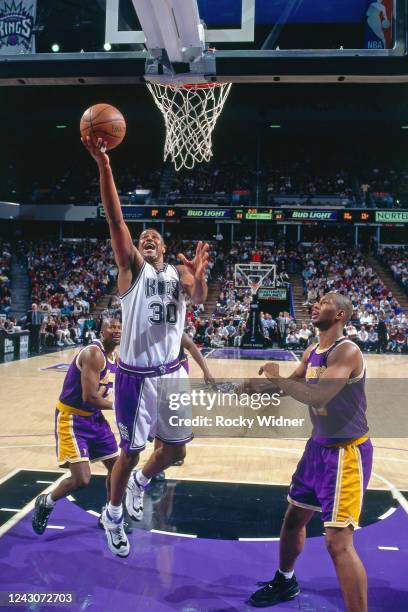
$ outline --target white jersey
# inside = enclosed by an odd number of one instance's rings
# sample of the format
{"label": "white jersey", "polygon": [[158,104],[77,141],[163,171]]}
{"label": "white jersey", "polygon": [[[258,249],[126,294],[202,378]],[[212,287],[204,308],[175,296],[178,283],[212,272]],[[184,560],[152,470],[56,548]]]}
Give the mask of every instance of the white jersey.
{"label": "white jersey", "polygon": [[145,261],[133,285],[120,297],[122,308],[122,336],[120,346],[120,358],[125,364],[142,367],[154,367],[174,361],[178,357],[185,323],[186,305],[185,295],[182,289],[177,269],[173,265],[164,264],[162,269],[158,271],[150,264]]}

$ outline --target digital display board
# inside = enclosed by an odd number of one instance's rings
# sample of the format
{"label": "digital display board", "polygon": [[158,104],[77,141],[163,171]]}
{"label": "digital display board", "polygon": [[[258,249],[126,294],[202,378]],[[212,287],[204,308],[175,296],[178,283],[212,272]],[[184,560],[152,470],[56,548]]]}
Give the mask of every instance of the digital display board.
{"label": "digital display board", "polygon": [[[181,220],[204,220],[222,221],[255,222],[266,223],[273,222],[303,223],[313,222],[324,223],[331,222],[367,224],[408,224],[408,210],[386,210],[370,209],[364,210],[358,209],[336,210],[287,208],[283,209],[261,208],[183,208],[179,207],[122,205],[122,211],[125,221],[144,221],[155,220],[169,222],[177,222]],[[98,218],[105,219],[104,207],[98,206]]]}
{"label": "digital display board", "polygon": [[288,288],[260,288],[258,291],[258,298],[262,300],[286,300],[287,296]]}
{"label": "digital display board", "polygon": [[385,223],[408,223],[408,211],[375,211],[375,221]]}
{"label": "digital display board", "polygon": [[[123,205],[121,207],[124,220],[132,221],[139,220],[145,220],[156,219],[169,221],[173,219],[177,219],[179,215],[179,211],[176,208],[164,207],[137,206],[133,205]],[[105,213],[103,207],[99,205],[98,210],[98,217],[105,219]]]}
{"label": "digital display board", "polygon": [[272,209],[268,209],[251,208],[247,209],[239,209],[235,211],[234,218],[235,220],[246,221],[253,221],[274,220],[279,221],[284,220],[284,212],[280,210]]}
{"label": "digital display board", "polygon": [[292,210],[285,214],[286,220],[307,221],[338,221],[338,211],[336,210],[329,211],[315,210]]}
{"label": "digital display board", "polygon": [[183,218],[188,219],[216,219],[214,220],[223,219],[232,219],[233,215],[233,209],[222,209],[192,208],[190,209],[183,209]]}

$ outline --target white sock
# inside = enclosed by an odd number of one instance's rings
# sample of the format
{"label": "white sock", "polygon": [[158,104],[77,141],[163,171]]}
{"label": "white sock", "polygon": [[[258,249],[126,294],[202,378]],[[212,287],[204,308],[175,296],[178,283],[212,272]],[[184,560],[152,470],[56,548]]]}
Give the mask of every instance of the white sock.
{"label": "white sock", "polygon": [[122,505],[116,506],[112,505],[110,501],[107,506],[107,511],[109,515],[114,521],[118,521],[121,519],[123,512]]}
{"label": "white sock", "polygon": [[49,508],[53,508],[55,505],[56,503],[53,499],[52,501],[51,493],[50,493],[48,494],[47,495],[46,502],[46,506]]}
{"label": "white sock", "polygon": [[283,572],[283,571],[279,569],[278,571],[288,580],[292,578],[294,574],[294,570],[293,570],[289,572]]}
{"label": "white sock", "polygon": [[140,486],[145,487],[150,483],[151,479],[144,476],[142,470],[138,470],[136,473],[135,477],[137,482]]}

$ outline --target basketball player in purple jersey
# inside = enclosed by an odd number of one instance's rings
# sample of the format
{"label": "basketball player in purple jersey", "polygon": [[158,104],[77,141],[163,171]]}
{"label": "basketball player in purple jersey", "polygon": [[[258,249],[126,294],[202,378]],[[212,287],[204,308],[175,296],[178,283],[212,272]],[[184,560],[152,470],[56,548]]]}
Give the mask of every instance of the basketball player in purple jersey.
{"label": "basketball player in purple jersey", "polygon": [[[312,437],[308,441],[303,455],[292,478],[288,498],[289,504],[280,535],[280,564],[273,580],[253,594],[249,601],[254,607],[263,607],[294,598],[300,591],[294,572],[295,563],[305,544],[306,526],[316,510],[321,512],[326,534],[326,545],[334,564],[348,612],[365,612],[367,608],[367,579],[365,569],[353,545],[353,533],[359,522],[363,497],[371,475],[373,449],[369,438],[366,418],[365,367],[363,356],[358,346],[343,335],[343,328],[352,315],[352,305],[348,297],[330,291],[312,309],[312,322],[320,331],[319,344],[308,347],[299,365],[289,378],[280,377],[278,364],[268,363],[260,369],[273,385],[298,401],[308,405],[313,427]],[[265,392],[269,383],[260,384]]]}
{"label": "basketball player in purple jersey", "polygon": [[[88,137],[82,142],[98,164],[102,202],[109,227],[113,251],[118,270],[118,286],[122,307],[123,327],[119,366],[115,382],[115,413],[121,440],[121,453],[112,471],[110,503],[102,514],[108,545],[112,553],[123,557],[129,554],[130,546],[123,528],[122,500],[127,486],[126,505],[130,517],[151,478],[185,456],[185,446],[193,437],[191,428],[166,426],[161,417],[166,407],[157,405],[162,401],[160,378],[183,387],[188,376],[178,358],[184,326],[187,296],[195,303],[204,303],[207,296],[205,273],[208,266],[208,245],[199,241],[193,261],[188,261],[184,255],[178,255],[183,264],[176,267],[164,263],[165,246],[161,235],[154,229],[143,230],[136,247],[125,223],[108,156],[104,151],[106,143],[99,139],[95,143]],[[143,468],[130,477],[149,436],[158,437],[163,443],[151,456]]]}
{"label": "basketball player in purple jersey", "polygon": [[32,522],[35,533],[42,534],[46,528],[49,516],[58,500],[80,488],[88,485],[91,477],[90,462],[102,461],[108,471],[106,483],[108,501],[110,497],[110,481],[112,469],[119,453],[115,437],[101,410],[112,409],[112,401],[109,397],[117,369],[117,356],[114,350],[121,340],[121,322],[115,319],[106,319],[103,323],[101,333],[101,341],[95,340],[76,355],[69,367],[57,405],[55,417],[55,430],[57,457],[60,467],[69,467],[71,475],[60,483],[51,493],[37,496]]}

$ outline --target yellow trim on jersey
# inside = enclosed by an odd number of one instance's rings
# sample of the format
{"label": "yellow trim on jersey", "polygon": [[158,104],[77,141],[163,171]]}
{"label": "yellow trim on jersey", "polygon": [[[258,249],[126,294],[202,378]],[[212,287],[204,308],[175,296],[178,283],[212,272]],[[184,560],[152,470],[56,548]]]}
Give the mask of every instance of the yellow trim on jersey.
{"label": "yellow trim on jersey", "polygon": [[58,400],[57,403],[57,409],[61,412],[63,412],[69,414],[75,414],[81,416],[88,417],[93,415],[94,413],[89,411],[85,411],[65,404]]}
{"label": "yellow trim on jersey", "polygon": [[361,512],[363,493],[363,473],[360,450],[357,443],[349,444],[339,448],[338,468],[334,503],[331,521],[325,523],[325,526],[345,527],[349,525],[357,526]]}
{"label": "yellow trim on jersey", "polygon": [[80,452],[73,429],[73,415],[66,412],[59,412],[57,419],[58,458],[58,463],[61,465],[67,462],[72,463],[83,461],[89,461],[88,457],[85,458],[81,456]]}

